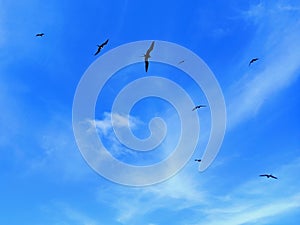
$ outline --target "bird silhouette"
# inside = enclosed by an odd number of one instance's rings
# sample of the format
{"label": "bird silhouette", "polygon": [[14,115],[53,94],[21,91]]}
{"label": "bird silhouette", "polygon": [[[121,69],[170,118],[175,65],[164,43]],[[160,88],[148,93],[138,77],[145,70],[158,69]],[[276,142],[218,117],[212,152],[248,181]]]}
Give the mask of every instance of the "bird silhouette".
{"label": "bird silhouette", "polygon": [[178,62],[178,65],[185,62],[183,59],[182,61]]}
{"label": "bird silhouette", "polygon": [[205,107],[207,106],[205,105],[199,105],[195,106],[192,110],[193,111],[200,108]]}
{"label": "bird silhouette", "polygon": [[254,58],[252,59],[251,59],[250,63],[249,61],[249,66],[253,63],[259,59],[260,58]]}
{"label": "bird silhouette", "polygon": [[100,45],[96,45],[98,46],[98,48],[95,54],[93,55],[95,55],[99,54],[102,48],[108,43],[109,39],[108,39]]}
{"label": "bird silhouette", "polygon": [[153,49],[154,48],[154,44],[155,42],[153,41],[150,46],[146,53],[147,54],[144,54],[145,69],[146,73],[148,71],[149,63],[149,61],[148,61],[151,56],[150,57],[150,53]]}
{"label": "bird silhouette", "polygon": [[264,177],[276,179],[278,179],[278,178],[270,174],[263,174],[258,176]]}
{"label": "bird silhouette", "polygon": [[195,159],[195,161],[200,162],[201,162],[201,159]]}
{"label": "bird silhouette", "polygon": [[36,34],[37,37],[41,37],[44,36],[44,33],[40,33]]}

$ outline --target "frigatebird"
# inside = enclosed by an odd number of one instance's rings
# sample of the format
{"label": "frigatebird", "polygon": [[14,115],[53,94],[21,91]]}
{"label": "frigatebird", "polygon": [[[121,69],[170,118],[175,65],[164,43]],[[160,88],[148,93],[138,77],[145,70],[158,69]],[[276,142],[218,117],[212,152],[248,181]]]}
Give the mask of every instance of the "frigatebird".
{"label": "frigatebird", "polygon": [[207,106],[205,105],[199,105],[195,106],[192,110],[193,111],[200,108],[205,107]]}
{"label": "frigatebird", "polygon": [[36,34],[37,37],[41,37],[44,36],[44,33],[40,33]]}
{"label": "frigatebird", "polygon": [[201,159],[195,159],[195,161],[200,162],[201,162]]}
{"label": "frigatebird", "polygon": [[258,60],[260,58],[254,58],[252,59],[251,59],[250,63],[249,61],[249,66],[254,62]]}
{"label": "frigatebird", "polygon": [[151,56],[150,57],[150,53],[153,49],[154,47],[154,43],[156,42],[153,41],[150,46],[146,53],[145,55],[144,53],[145,68],[146,73],[148,70],[149,65],[149,61],[148,61]]}
{"label": "frigatebird", "polygon": [[276,179],[278,179],[278,178],[270,174],[263,174],[258,176],[264,177]]}
{"label": "frigatebird", "polygon": [[98,46],[97,52],[93,55],[98,55],[96,54],[100,53],[101,49],[108,43],[109,39],[108,39],[100,45],[96,45]]}

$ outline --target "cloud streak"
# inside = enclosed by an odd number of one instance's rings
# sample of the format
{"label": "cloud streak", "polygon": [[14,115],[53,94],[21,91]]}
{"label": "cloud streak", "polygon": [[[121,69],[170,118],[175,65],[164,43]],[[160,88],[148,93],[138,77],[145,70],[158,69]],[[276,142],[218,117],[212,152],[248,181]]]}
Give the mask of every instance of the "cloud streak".
{"label": "cloud streak", "polygon": [[[287,87],[299,77],[300,65],[300,37],[300,20],[292,16],[287,18],[284,14],[280,17],[281,21],[276,17],[281,13],[283,6],[270,9],[264,4],[260,3],[245,13],[245,18],[258,24],[255,40],[252,47],[262,54],[259,61],[251,66],[251,71],[245,74],[240,81],[233,85],[234,90],[232,90],[228,97],[229,101],[228,108],[228,113],[229,127],[232,127],[241,122],[255,116],[263,105],[265,101],[269,99],[280,91]],[[256,45],[263,48],[257,49]],[[281,38],[277,38],[280,34]],[[257,69],[252,68],[257,66]]]}
{"label": "cloud streak", "polygon": [[108,135],[109,132],[112,132],[113,127],[112,125],[111,118],[114,118],[114,125],[116,128],[129,127],[132,129],[136,128],[139,125],[143,123],[143,122],[139,120],[139,119],[129,115],[121,115],[117,113],[112,114],[108,112],[104,112],[103,115],[103,119],[97,119],[93,120],[89,119],[88,121],[90,124],[95,126],[96,128],[100,133],[101,134],[105,136]]}

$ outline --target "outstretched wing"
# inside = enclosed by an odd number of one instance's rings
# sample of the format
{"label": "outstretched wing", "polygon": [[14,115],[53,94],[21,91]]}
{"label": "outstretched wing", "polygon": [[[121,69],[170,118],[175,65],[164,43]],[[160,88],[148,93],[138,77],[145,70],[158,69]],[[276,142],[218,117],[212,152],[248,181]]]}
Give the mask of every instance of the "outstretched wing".
{"label": "outstretched wing", "polygon": [[270,175],[271,178],[278,179],[278,178],[272,175]]}
{"label": "outstretched wing", "polygon": [[101,49],[102,48],[108,43],[109,39],[106,40],[106,41],[101,44],[99,48]]}
{"label": "outstretched wing", "polygon": [[100,52],[101,48],[99,46],[98,49],[94,55],[96,55]]}
{"label": "outstretched wing", "polygon": [[261,175],[258,176],[265,177],[269,175],[266,174],[263,174]]}
{"label": "outstretched wing", "polygon": [[152,50],[153,50],[155,41],[153,41],[150,46],[146,53],[146,55],[149,55]]}
{"label": "outstretched wing", "polygon": [[258,58],[254,58],[249,62],[249,66],[254,62],[258,60]]}
{"label": "outstretched wing", "polygon": [[197,109],[202,107],[206,107],[206,105],[198,105],[194,107],[192,111],[196,110]]}

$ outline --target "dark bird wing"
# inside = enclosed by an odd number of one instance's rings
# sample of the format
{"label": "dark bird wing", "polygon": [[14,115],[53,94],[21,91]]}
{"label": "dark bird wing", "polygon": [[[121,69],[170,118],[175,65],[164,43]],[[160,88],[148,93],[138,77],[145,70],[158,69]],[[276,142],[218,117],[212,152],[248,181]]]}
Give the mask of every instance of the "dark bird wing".
{"label": "dark bird wing", "polygon": [[258,176],[264,177],[267,177],[269,175],[265,174],[262,174]]}
{"label": "dark bird wing", "polygon": [[94,55],[97,55],[100,51],[101,49],[99,45],[98,49]]}
{"label": "dark bird wing", "polygon": [[195,106],[192,110],[193,111],[197,109],[202,107],[206,107],[206,105],[199,105]]}
{"label": "dark bird wing", "polygon": [[258,60],[258,58],[254,58],[249,62],[249,66],[254,62]]}
{"label": "dark bird wing", "polygon": [[149,65],[149,61],[147,60],[145,60],[145,70],[147,73]]}
{"label": "dark bird wing", "polygon": [[274,179],[278,179],[278,178],[272,175],[269,176]]}
{"label": "dark bird wing", "polygon": [[109,39],[106,40],[106,41],[102,43],[99,47],[101,49],[102,48],[108,43]]}
{"label": "dark bird wing", "polygon": [[146,53],[146,55],[150,55],[150,52],[153,50],[155,41],[153,41],[150,46]]}

